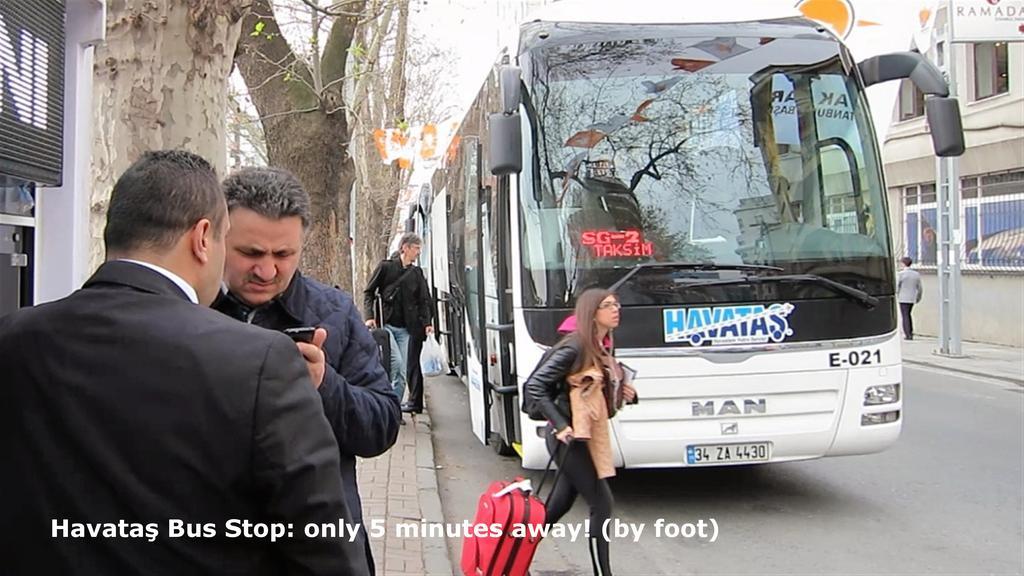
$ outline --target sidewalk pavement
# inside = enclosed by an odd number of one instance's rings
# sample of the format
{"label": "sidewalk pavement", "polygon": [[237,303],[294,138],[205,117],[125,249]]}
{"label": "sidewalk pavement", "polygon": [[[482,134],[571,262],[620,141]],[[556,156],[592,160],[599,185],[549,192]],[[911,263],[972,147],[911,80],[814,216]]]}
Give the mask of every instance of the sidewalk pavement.
{"label": "sidewalk pavement", "polygon": [[935,337],[924,337],[915,335],[914,340],[902,340],[903,361],[909,365],[924,365],[939,369],[970,375],[996,379],[1024,386],[1024,349],[997,345],[968,342],[962,342],[961,357],[952,357],[938,354],[939,342]]}
{"label": "sidewalk pavement", "polygon": [[[398,538],[397,524],[421,524],[421,520],[431,523],[444,523],[436,477],[435,462],[431,438],[429,416],[425,413],[414,417],[403,414],[406,424],[400,428],[398,440],[388,452],[376,458],[357,460],[357,478],[363,506],[364,523],[370,534],[377,576],[453,576],[445,538],[427,537]],[[387,534],[379,538],[373,537],[373,519],[383,519]]]}
{"label": "sidewalk pavement", "polygon": [[[358,460],[357,475],[363,504],[365,525],[372,528],[374,519],[384,519],[386,527],[386,535],[371,539],[377,574],[383,576],[453,576],[452,568],[445,539],[433,537],[399,538],[396,529],[397,524],[444,523],[438,488],[429,415],[423,414],[414,417],[403,415],[406,421],[393,448],[380,457]],[[947,357],[935,353],[939,346],[936,338],[916,336],[912,341],[903,340],[903,361],[909,365],[923,365],[936,369],[1006,381],[1024,387],[1024,349],[967,342],[962,343],[963,357]]]}

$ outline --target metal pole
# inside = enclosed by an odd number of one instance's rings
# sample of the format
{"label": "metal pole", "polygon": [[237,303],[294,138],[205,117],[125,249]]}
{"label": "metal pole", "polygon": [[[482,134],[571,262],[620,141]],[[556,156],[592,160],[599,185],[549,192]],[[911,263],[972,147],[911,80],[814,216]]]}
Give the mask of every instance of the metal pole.
{"label": "metal pole", "polygon": [[[938,240],[938,269],[940,312],[939,354],[950,356],[961,356],[961,286],[960,269],[962,237],[960,206],[960,185],[958,157],[936,158],[936,177]],[[950,97],[956,98],[958,94],[957,88],[956,65],[957,50],[953,41],[952,22],[953,0],[948,0],[944,33],[944,68],[949,86]]]}

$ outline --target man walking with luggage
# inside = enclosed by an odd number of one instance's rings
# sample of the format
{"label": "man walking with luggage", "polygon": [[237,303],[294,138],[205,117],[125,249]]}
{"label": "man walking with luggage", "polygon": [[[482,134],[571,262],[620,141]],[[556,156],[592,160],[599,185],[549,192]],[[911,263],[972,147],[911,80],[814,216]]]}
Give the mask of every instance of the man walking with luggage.
{"label": "man walking with luggage", "polygon": [[401,406],[404,412],[421,413],[423,409],[423,380],[419,359],[423,343],[427,335],[433,332],[431,320],[433,309],[428,285],[422,271],[415,263],[422,249],[422,240],[417,234],[409,232],[402,236],[399,243],[399,250],[392,258],[382,261],[375,270],[364,291],[364,306],[368,319],[365,324],[372,329],[376,327],[374,310],[380,310],[381,322],[395,337],[405,370],[402,377],[409,390],[408,401]]}
{"label": "man walking with luggage", "polygon": [[920,302],[923,292],[920,274],[911,268],[912,259],[904,256],[901,260],[902,268],[898,276],[897,296],[903,323],[905,339],[913,340],[913,329],[912,310],[915,304]]}
{"label": "man walking with luggage", "polygon": [[[401,418],[398,399],[378,357],[377,345],[364,328],[361,317],[350,295],[305,276],[298,270],[305,234],[310,222],[310,204],[308,195],[294,175],[279,168],[244,168],[229,176],[223,183],[231,226],[227,239],[227,252],[224,278],[228,290],[214,302],[214,308],[237,319],[273,330],[313,326],[327,331],[319,358],[307,358],[308,369],[318,385],[324,412],[333,429],[341,455],[341,473],[349,508],[355,522],[362,524],[361,504],[356,479],[356,456],[368,458],[382,454],[396,442]],[[372,575],[375,566],[364,528],[359,532]]]}

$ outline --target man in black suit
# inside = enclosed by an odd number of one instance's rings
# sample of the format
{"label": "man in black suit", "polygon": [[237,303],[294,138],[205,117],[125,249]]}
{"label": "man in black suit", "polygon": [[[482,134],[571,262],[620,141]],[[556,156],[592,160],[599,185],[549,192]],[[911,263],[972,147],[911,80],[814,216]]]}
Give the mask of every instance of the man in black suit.
{"label": "man in black suit", "polygon": [[[348,522],[337,447],[300,350],[286,336],[235,321],[207,307],[218,293],[224,265],[227,208],[216,174],[204,159],[184,151],[146,152],[114,185],[104,235],[108,259],[80,290],[59,301],[21,310],[0,318],[0,463],[0,492],[5,500],[0,518],[0,573],[18,575],[367,574],[363,548],[344,538],[306,538],[306,526]],[[286,533],[281,539],[244,537],[244,523],[279,523]]]}

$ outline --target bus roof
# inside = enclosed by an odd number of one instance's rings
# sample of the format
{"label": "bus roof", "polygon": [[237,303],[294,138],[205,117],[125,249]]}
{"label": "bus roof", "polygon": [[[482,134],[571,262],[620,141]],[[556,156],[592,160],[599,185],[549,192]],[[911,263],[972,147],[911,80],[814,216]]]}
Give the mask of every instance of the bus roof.
{"label": "bus roof", "polygon": [[521,54],[539,42],[546,44],[569,42],[598,42],[624,40],[649,35],[658,36],[664,33],[664,26],[679,25],[687,26],[689,34],[715,36],[721,34],[723,25],[729,25],[736,35],[788,37],[798,34],[820,32],[839,40],[820,23],[805,16],[794,5],[794,0],[731,0],[675,2],[671,4],[649,0],[561,0],[543,7],[526,18],[520,25],[515,44],[505,49],[506,53]]}
{"label": "bus roof", "polygon": [[[630,0],[558,0],[540,8],[525,18],[512,44],[505,48],[505,54],[518,54],[523,46],[522,41],[530,42],[530,33],[538,34],[538,28],[552,28],[554,22],[571,22],[601,24],[706,24],[711,28],[717,24],[733,23],[737,24],[750,23],[770,36],[772,24],[791,27],[798,22],[821,26],[842,40],[856,60],[862,60],[882,53],[909,50],[916,33],[924,35],[916,43],[925,47],[931,24],[921,19],[928,9],[935,10],[940,0]],[[901,83],[891,82],[869,88],[868,94],[879,140],[884,142]]]}
{"label": "bus roof", "polygon": [[664,0],[560,0],[542,7],[527,17],[524,21],[638,24],[659,24],[670,23],[687,24],[745,22],[804,17],[794,0],[695,0],[668,2]]}

